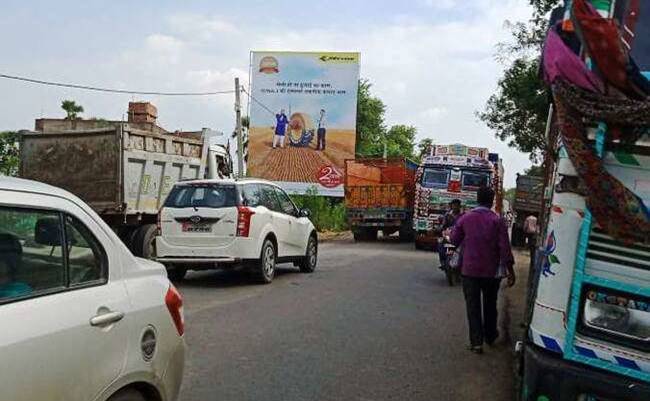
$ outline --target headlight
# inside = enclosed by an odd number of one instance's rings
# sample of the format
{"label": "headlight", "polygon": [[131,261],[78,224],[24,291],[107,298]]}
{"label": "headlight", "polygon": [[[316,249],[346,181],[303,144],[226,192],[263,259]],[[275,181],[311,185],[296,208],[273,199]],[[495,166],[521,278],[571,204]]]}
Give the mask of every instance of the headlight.
{"label": "headlight", "polygon": [[650,317],[649,304],[643,300],[633,298],[633,296],[624,296],[609,294],[603,289],[587,291],[584,301],[583,318],[583,324],[587,327],[614,335],[624,337],[639,342],[646,342],[650,341]]}

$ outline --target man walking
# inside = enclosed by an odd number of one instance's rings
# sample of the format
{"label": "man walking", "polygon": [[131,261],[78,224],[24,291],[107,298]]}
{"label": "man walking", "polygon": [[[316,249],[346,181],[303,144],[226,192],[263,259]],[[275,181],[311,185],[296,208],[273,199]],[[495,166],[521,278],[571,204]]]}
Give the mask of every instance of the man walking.
{"label": "man walking", "polygon": [[276,114],[276,121],[275,132],[272,146],[275,150],[278,141],[280,148],[284,148],[284,142],[285,138],[286,128],[289,122],[287,117],[286,117],[284,109],[280,109],[280,113]]}
{"label": "man walking", "polygon": [[481,187],[477,193],[477,201],[479,206],[466,213],[458,219],[452,231],[450,242],[456,246],[462,246],[462,257],[461,272],[469,326],[470,350],[479,354],[483,352],[483,342],[492,345],[499,335],[497,328],[497,299],[500,283],[503,276],[507,277],[508,287],[515,284],[514,261],[508,238],[507,227],[504,219],[491,210],[494,200],[495,193],[491,188]]}
{"label": "man walking", "polygon": [[325,150],[326,142],[325,137],[326,133],[325,122],[325,110],[321,108],[320,112],[320,116],[318,121],[317,136],[317,145],[316,150],[321,150],[321,151]]}

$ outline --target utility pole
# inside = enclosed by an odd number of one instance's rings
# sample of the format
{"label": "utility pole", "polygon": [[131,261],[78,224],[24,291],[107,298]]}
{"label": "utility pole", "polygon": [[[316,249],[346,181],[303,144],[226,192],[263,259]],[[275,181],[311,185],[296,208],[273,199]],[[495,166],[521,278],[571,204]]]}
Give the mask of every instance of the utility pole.
{"label": "utility pole", "polygon": [[237,76],[235,79],[235,101],[236,123],[237,147],[237,162],[238,168],[237,177],[242,179],[243,175],[243,140],[242,136],[241,113],[240,90],[239,79]]}

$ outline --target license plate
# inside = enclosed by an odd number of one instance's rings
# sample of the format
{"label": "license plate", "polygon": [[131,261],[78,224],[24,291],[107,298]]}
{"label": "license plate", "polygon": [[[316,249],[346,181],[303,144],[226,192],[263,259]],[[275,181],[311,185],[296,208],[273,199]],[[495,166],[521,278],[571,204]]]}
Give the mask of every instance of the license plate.
{"label": "license plate", "polygon": [[182,226],[182,231],[184,232],[203,233],[207,233],[211,232],[212,225],[210,224],[201,224],[187,223],[183,223]]}

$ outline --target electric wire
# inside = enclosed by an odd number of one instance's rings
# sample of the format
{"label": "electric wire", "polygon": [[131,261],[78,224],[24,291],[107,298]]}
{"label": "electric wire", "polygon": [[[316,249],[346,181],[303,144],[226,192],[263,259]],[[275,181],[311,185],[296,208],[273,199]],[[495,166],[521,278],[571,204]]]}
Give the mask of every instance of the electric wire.
{"label": "electric wire", "polygon": [[144,95],[175,96],[208,96],[234,93],[234,90],[229,90],[206,92],[170,92],[148,91],[127,90],[107,88],[97,87],[84,85],[46,81],[32,78],[3,74],[0,73],[0,78],[2,78],[30,83],[43,85],[86,90],[109,93]]}
{"label": "electric wire", "polygon": [[268,107],[260,101],[258,100],[251,94],[245,89],[242,87],[241,89],[243,93],[245,93],[252,101],[256,103],[261,107],[272,115],[275,116],[276,113],[274,112]]}

